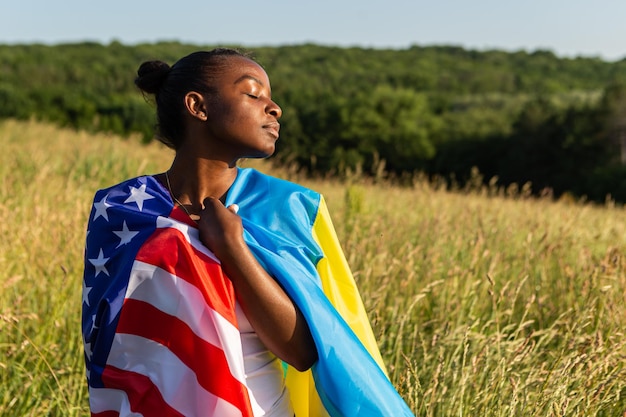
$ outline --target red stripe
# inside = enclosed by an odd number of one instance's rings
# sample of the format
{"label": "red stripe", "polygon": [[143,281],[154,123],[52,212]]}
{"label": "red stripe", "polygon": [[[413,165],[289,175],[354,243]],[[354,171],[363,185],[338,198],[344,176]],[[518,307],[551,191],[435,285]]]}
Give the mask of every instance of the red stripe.
{"label": "red stripe", "polygon": [[136,335],[152,340],[166,347],[191,369],[195,372],[199,384],[206,390],[240,408],[245,416],[249,401],[248,392],[245,386],[232,376],[224,351],[200,338],[191,330],[187,324],[176,317],[164,313],[146,302],[130,299],[126,299],[121,313],[116,332]]}
{"label": "red stripe", "polygon": [[[129,400],[131,411],[147,416],[174,417],[183,417],[183,415],[166,403],[158,389],[148,377],[134,372],[124,370],[110,366],[106,366],[102,375],[102,380],[107,388],[119,389],[125,392]],[[109,416],[108,411],[97,415]],[[111,416],[119,416],[119,413],[110,415]]]}
{"label": "red stripe", "polygon": [[185,211],[179,207],[181,206],[175,206],[170,213],[168,217],[170,218],[186,224],[192,227],[197,229],[198,225],[194,222]]}
{"label": "red stripe", "polygon": [[196,286],[201,292],[207,305],[235,326],[237,322],[235,316],[235,296],[231,281],[225,276],[219,264],[189,244],[178,230],[172,228],[156,229],[153,235],[149,237],[139,250],[136,259],[151,265],[156,266]]}

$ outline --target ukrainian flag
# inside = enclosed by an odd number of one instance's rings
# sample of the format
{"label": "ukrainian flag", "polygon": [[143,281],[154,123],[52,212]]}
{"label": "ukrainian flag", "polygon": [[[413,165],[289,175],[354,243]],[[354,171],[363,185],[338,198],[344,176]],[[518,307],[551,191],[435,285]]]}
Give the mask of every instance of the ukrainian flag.
{"label": "ukrainian flag", "polygon": [[227,196],[226,205],[238,204],[245,231],[244,238],[261,264],[282,286],[305,316],[316,344],[319,359],[309,371],[302,373],[287,367],[287,382],[297,417],[339,416],[344,417],[352,416],[367,417],[381,416],[390,417],[414,416],[388,379],[382,359],[360,296],[333,227],[324,199],[320,194],[290,182],[270,177],[252,169],[239,169],[238,176]]}

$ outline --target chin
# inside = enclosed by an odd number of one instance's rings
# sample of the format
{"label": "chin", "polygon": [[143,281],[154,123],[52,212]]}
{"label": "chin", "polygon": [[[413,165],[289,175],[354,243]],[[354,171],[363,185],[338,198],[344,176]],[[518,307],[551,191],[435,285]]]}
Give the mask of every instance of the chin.
{"label": "chin", "polygon": [[265,149],[261,151],[262,155],[261,158],[266,158],[270,157],[275,153],[276,149],[275,143],[273,143]]}

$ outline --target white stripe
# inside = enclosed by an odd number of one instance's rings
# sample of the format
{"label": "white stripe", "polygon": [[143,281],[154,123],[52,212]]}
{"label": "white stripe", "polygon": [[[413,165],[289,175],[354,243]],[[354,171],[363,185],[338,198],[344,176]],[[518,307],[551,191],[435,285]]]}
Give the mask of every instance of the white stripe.
{"label": "white stripe", "polygon": [[220,262],[213,252],[208,249],[200,240],[199,235],[199,230],[179,221],[167,217],[159,216],[156,223],[157,228],[172,228],[178,230],[194,248],[212,259],[219,264]]}
{"label": "white stripe", "polygon": [[245,374],[243,362],[241,339],[239,330],[225,318],[207,305],[201,292],[198,288],[188,282],[157,267],[140,261],[135,261],[132,268],[127,289],[126,298],[147,302],[159,310],[169,315],[174,316],[187,324],[198,337],[223,350],[226,355],[231,374],[239,381],[245,385]]}
{"label": "white stripe", "polygon": [[230,417],[242,415],[239,409],[233,405],[209,392],[199,385],[195,373],[167,348],[149,339],[129,334],[116,334],[106,364],[122,369],[140,374],[149,378],[158,389],[166,403],[185,416],[193,416],[210,415]]}
{"label": "white stripe", "polygon": [[92,413],[99,413],[107,411],[114,411],[119,412],[120,417],[142,417],[141,414],[132,412],[130,408],[130,404],[127,396],[125,392],[115,389],[89,387],[89,397],[90,409]]}

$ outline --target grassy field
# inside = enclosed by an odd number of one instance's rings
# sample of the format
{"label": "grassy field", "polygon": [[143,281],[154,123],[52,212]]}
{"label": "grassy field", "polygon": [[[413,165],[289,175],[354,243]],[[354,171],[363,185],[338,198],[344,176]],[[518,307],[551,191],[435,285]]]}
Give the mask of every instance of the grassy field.
{"label": "grassy field", "polygon": [[[267,162],[258,167],[311,186],[326,196],[338,233],[357,279],[393,383],[418,416],[623,416],[626,408],[626,210],[609,204],[602,208],[570,201],[553,202],[528,198],[522,190],[477,186],[451,194],[416,177],[412,187],[398,188],[383,181],[373,185],[358,177],[343,181],[301,179],[294,170],[273,170]],[[67,131],[41,124],[5,121],[0,126],[0,416],[88,416],[80,328],[82,258],[86,222],[94,190],[132,176],[166,170],[173,153],[160,146],[138,146],[137,141]]]}

